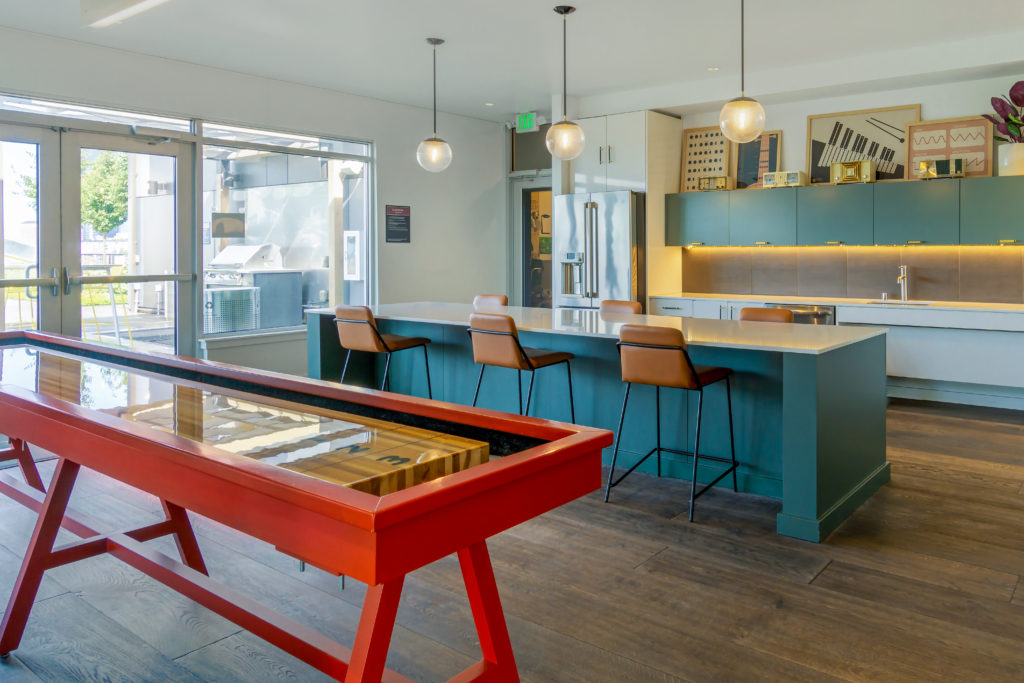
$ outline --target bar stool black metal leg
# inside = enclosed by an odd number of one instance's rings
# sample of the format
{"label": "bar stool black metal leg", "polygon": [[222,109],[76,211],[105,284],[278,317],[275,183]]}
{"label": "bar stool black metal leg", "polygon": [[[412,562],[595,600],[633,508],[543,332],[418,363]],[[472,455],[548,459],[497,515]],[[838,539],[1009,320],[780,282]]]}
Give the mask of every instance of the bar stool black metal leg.
{"label": "bar stool black metal leg", "polygon": [[656,386],[656,445],[657,467],[657,476],[662,477],[662,455],[661,440],[660,417],[660,386]]}
{"label": "bar stool black metal leg", "polygon": [[694,518],[694,506],[696,494],[699,452],[703,391],[698,389],[698,397],[697,416],[692,475],[691,490],[689,504],[689,511],[688,518],[691,523]]}
{"label": "bar stool black metal leg", "polygon": [[613,452],[613,456],[606,486],[604,501],[608,502],[614,474],[615,466],[621,440],[622,431],[631,384],[627,382],[624,394],[623,402],[618,429],[616,436]]}
{"label": "bar stool black metal leg", "polygon": [[481,364],[480,371],[472,404],[472,406],[476,406],[484,372],[486,366],[483,364]]}
{"label": "bar stool black metal leg", "polygon": [[385,370],[380,389],[383,392],[388,382],[389,369],[391,357],[391,353],[389,351],[386,356]]}
{"label": "bar stool black metal leg", "polygon": [[517,370],[517,380],[518,398],[519,414],[522,415],[523,413],[522,387],[521,382],[521,370]]}
{"label": "bar stool black metal leg", "polygon": [[343,367],[343,368],[339,382],[343,384],[346,375],[350,357],[351,355],[351,349],[348,349],[346,355],[345,361]]}
{"label": "bar stool black metal leg", "polygon": [[531,371],[530,378],[529,386],[526,405],[526,409],[524,415],[528,415],[530,409],[532,396],[532,392],[536,371]]}
{"label": "bar stool black metal leg", "polygon": [[572,384],[570,364],[569,361],[566,361],[567,373],[569,395],[571,416],[571,422],[575,424],[575,417],[574,404]]}
{"label": "bar stool black metal leg", "polygon": [[427,345],[424,344],[422,347],[424,355],[425,368],[426,372],[426,379],[428,387],[428,398],[432,399],[432,391],[429,368],[429,362],[427,350]]}
{"label": "bar stool black metal leg", "polygon": [[729,431],[731,455],[731,463],[733,468],[732,473],[734,491],[738,492],[735,449],[733,423],[733,418],[731,400],[731,390],[730,379],[727,375],[726,379],[727,401],[727,405],[729,421]]}

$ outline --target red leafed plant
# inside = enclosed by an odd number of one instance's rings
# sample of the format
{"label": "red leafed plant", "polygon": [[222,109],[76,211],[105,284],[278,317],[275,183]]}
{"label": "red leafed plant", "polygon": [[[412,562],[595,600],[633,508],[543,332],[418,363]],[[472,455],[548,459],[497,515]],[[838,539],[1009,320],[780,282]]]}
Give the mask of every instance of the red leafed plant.
{"label": "red leafed plant", "polygon": [[991,104],[998,117],[987,114],[983,116],[993,123],[996,129],[1002,136],[996,135],[996,139],[1005,142],[1024,143],[1024,118],[1022,118],[1022,109],[1024,109],[1024,81],[1018,81],[1011,87],[1008,97],[995,97],[991,98]]}

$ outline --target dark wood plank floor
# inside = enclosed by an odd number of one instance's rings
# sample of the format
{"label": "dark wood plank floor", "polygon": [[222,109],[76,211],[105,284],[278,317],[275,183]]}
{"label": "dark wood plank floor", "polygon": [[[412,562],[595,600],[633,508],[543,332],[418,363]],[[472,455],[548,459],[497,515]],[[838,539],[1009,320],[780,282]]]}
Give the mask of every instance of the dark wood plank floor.
{"label": "dark wood plank floor", "polygon": [[[522,678],[531,681],[952,680],[1017,681],[1024,679],[1024,467],[1024,413],[902,402],[889,409],[890,483],[823,544],[810,544],[774,535],[777,502],[715,490],[699,502],[697,523],[685,521],[687,483],[633,475],[606,506],[597,493],[492,539],[490,546]],[[324,676],[111,558],[98,558],[49,572],[20,649],[0,669],[2,681],[320,681]],[[335,578],[312,568],[301,574],[295,561],[207,519],[195,520],[212,576],[345,643],[351,642],[365,590],[351,580],[342,592]],[[407,582],[388,666],[417,680],[444,680],[477,658],[477,643],[455,558],[448,558],[413,574]],[[116,527],[155,520],[160,508],[153,498],[91,473],[83,478],[71,504]],[[0,498],[0,599],[7,600],[35,515]],[[170,554],[174,547],[165,540],[156,542]]]}

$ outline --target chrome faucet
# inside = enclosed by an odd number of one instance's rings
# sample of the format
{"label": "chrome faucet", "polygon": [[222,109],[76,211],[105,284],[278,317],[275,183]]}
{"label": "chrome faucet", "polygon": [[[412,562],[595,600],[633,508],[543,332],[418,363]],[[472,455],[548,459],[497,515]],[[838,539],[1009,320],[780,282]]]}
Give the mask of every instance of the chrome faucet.
{"label": "chrome faucet", "polygon": [[900,288],[900,295],[901,301],[906,302],[908,299],[908,274],[906,265],[899,265],[899,274],[897,280],[897,282]]}

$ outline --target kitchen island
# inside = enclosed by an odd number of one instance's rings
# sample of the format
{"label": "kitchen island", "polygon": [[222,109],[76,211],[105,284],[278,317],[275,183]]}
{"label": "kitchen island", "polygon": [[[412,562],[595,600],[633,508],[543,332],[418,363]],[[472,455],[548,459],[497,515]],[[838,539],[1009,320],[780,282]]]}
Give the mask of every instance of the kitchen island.
{"label": "kitchen island", "polygon": [[[500,308],[515,319],[523,345],[571,352],[576,418],[579,424],[615,430],[623,393],[616,342],[622,323],[669,326],[683,331],[693,363],[733,368],[733,405],[739,490],[781,499],[783,507],[777,518],[778,533],[814,542],[822,540],[890,478],[885,452],[886,373],[884,329],[797,325],[641,315],[602,315],[596,310]],[[434,398],[464,405],[471,403],[478,373],[467,331],[472,305],[424,302],[373,307],[381,332],[430,338],[429,352]],[[345,354],[338,341],[332,310],[320,309],[307,313],[309,377],[338,381]],[[637,386],[633,391],[623,431],[619,463],[628,466],[654,445],[654,388]],[[661,396],[663,446],[692,450],[696,413],[696,395],[666,389]],[[701,442],[702,453],[727,457],[729,445],[724,385],[707,388]],[[570,419],[565,372],[541,369],[536,376],[531,414],[559,420]],[[485,374],[479,406],[517,413],[516,372],[495,367]],[[390,380],[392,391],[426,396],[426,380],[421,353],[397,353],[392,356]],[[375,385],[383,370],[383,359],[354,353],[346,381]],[[691,459],[664,453],[662,475],[689,479]],[[698,470],[699,481],[712,481],[720,467],[712,462]],[[656,464],[652,457],[640,469],[654,473]],[[611,448],[605,450],[605,462],[610,462]]]}

